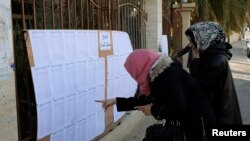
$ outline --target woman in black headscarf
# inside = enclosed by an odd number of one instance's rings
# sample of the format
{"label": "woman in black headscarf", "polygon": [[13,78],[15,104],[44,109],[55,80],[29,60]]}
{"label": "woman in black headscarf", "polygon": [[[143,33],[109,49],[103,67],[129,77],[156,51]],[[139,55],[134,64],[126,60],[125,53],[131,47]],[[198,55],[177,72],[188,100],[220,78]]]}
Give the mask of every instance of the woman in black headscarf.
{"label": "woman in black headscarf", "polygon": [[190,73],[197,81],[200,85],[202,89],[206,94],[214,110],[217,124],[242,124],[242,120],[239,105],[237,96],[232,75],[228,61],[231,59],[232,55],[229,50],[233,47],[229,43],[225,42],[225,33],[222,28],[218,23],[212,22],[200,22],[193,25],[187,29],[185,33],[190,42],[189,41],[189,46],[191,49],[191,54],[189,58],[188,64]]}

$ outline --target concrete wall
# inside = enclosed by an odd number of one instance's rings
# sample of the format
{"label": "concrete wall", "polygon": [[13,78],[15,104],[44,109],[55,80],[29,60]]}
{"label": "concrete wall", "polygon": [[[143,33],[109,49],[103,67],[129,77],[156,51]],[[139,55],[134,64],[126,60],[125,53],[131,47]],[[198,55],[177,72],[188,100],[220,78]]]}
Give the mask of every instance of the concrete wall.
{"label": "concrete wall", "polygon": [[146,48],[149,49],[158,50],[159,45],[161,40],[162,32],[162,0],[146,0],[146,11],[147,15],[146,30]]}
{"label": "concrete wall", "polygon": [[9,0],[0,0],[0,141],[17,141],[18,139],[18,135],[17,114],[16,100],[15,83],[15,75],[14,70],[10,67],[12,64],[14,60],[13,43],[12,24],[11,11],[11,1]]}

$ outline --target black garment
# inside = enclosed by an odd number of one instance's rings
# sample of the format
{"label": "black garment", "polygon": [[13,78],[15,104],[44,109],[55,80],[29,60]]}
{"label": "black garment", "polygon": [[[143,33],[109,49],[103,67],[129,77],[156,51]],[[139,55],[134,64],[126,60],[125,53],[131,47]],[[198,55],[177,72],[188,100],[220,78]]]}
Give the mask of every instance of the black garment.
{"label": "black garment", "polygon": [[217,124],[242,124],[242,122],[240,110],[236,92],[233,79],[228,61],[231,59],[232,55],[229,51],[232,47],[229,43],[219,43],[217,45],[211,46],[200,54],[200,59],[195,59],[190,62],[189,69],[191,74],[197,81],[200,85],[202,89],[206,94],[210,101],[214,110]]}
{"label": "black garment", "polygon": [[137,106],[141,106],[149,104],[153,102],[153,101],[152,97],[148,97],[143,95],[139,96],[138,96],[126,98],[118,97],[116,98],[117,104],[116,103],[117,107],[117,111],[125,111],[136,110],[135,107]]}
{"label": "black garment", "polygon": [[185,47],[174,55],[174,56],[172,57],[177,58],[181,57],[187,53],[188,53],[188,57],[187,66],[189,68],[190,63],[192,59],[192,47],[191,49],[188,45]]}
{"label": "black garment", "polygon": [[[189,141],[193,140],[202,141],[202,124],[201,119],[203,119],[205,125],[216,123],[213,112],[205,96],[200,91],[194,80],[192,78],[182,67],[181,63],[175,60],[174,62],[168,62],[163,58],[162,60],[160,57],[160,60],[156,67],[152,69],[153,72],[157,71],[159,72],[154,73],[158,76],[150,76],[151,84],[151,98],[140,97],[132,98],[117,98],[117,110],[133,110],[136,105],[143,105],[143,100],[145,103],[145,105],[152,102],[151,112],[154,117],[159,120],[161,119],[172,120],[176,120],[181,121],[182,126],[185,130]],[[168,66],[164,68],[160,68],[163,66]]]}
{"label": "black garment", "polygon": [[173,57],[181,57],[185,54],[189,52],[190,48],[188,45],[187,46],[183,48],[183,49],[176,53],[177,54]]}

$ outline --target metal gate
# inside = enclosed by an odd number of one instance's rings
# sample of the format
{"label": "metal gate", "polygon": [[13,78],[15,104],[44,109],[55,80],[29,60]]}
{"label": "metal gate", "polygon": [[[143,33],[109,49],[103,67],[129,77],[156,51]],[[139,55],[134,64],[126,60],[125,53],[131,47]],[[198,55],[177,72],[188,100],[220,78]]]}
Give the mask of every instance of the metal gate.
{"label": "metal gate", "polygon": [[172,55],[176,53],[177,52],[182,49],[182,18],[180,13],[181,12],[172,8],[172,4],[174,3],[174,0],[163,0],[162,6],[163,16],[163,34],[168,35],[169,47],[170,55]]}

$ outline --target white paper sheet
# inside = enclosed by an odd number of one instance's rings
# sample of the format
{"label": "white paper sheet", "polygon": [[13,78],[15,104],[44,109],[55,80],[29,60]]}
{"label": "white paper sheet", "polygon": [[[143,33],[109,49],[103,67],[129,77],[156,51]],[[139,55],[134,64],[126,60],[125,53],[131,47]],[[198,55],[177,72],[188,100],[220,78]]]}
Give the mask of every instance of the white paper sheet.
{"label": "white paper sheet", "polygon": [[112,38],[113,50],[113,54],[114,54],[118,55],[119,53],[119,32],[117,31],[112,31]]}
{"label": "white paper sheet", "polygon": [[47,34],[45,30],[38,31],[36,30],[30,30],[29,33],[31,42],[32,52],[34,60],[34,64],[36,67],[45,66],[49,64],[50,64],[49,54],[47,42]]}
{"label": "white paper sheet", "polygon": [[79,59],[81,59],[85,60],[89,58],[90,56],[89,51],[90,53],[89,49],[88,38],[88,33],[85,31],[81,30],[76,32],[76,37],[78,49],[78,55]]}
{"label": "white paper sheet", "polygon": [[114,81],[115,81],[114,84],[114,89],[112,90],[114,90],[112,95],[115,97],[118,95],[119,97],[120,94],[119,85],[120,87],[119,82],[119,78],[115,78]]}
{"label": "white paper sheet", "polygon": [[115,82],[114,79],[110,79],[112,80],[108,80],[107,91],[107,97],[108,99],[113,98],[116,96],[114,93]]}
{"label": "white paper sheet", "polygon": [[64,141],[64,134],[63,130],[61,130],[57,132],[53,132],[51,136],[50,135],[50,140],[53,141]]}
{"label": "white paper sheet", "polygon": [[66,57],[65,55],[67,61],[74,61],[78,60],[78,56],[77,51],[78,53],[78,48],[76,38],[76,31],[74,30],[65,30],[64,33],[64,39],[63,41],[65,49],[65,53]]}
{"label": "white paper sheet", "polygon": [[54,132],[60,130],[62,130],[64,127],[64,118],[65,112],[64,114],[65,109],[64,111],[65,105],[64,107],[65,103],[64,98],[63,98],[61,99],[60,99],[53,101],[53,106],[52,110],[53,108],[52,112],[53,110],[52,117],[52,131]]}
{"label": "white paper sheet", "polygon": [[87,96],[88,92],[87,94],[88,91],[82,91],[81,93],[80,91],[77,99],[77,118],[78,120],[82,120],[82,119],[86,118],[87,114],[87,107],[88,109],[87,100],[88,102]]}
{"label": "white paper sheet", "polygon": [[127,54],[133,51],[131,50],[133,49],[132,46],[130,39],[127,33],[118,31],[112,31],[113,35],[112,37],[113,41],[113,49],[114,55]]}
{"label": "white paper sheet", "polygon": [[32,67],[32,77],[34,82],[34,87],[36,95],[36,102],[39,104],[46,102],[48,102],[51,98],[51,89],[49,76],[49,72],[47,68],[48,67],[39,67],[41,68],[36,67]]}
{"label": "white paper sheet", "polygon": [[117,96],[122,97],[127,97],[129,96],[125,95],[128,90],[129,90],[127,86],[127,82],[128,84],[126,77],[127,76],[123,76],[118,78],[119,79],[118,83],[119,85],[118,89],[119,88],[117,95]]}
{"label": "white paper sheet", "polygon": [[77,65],[77,70],[78,78],[77,76],[78,82],[78,89],[82,91],[87,89],[88,87],[88,76],[87,78],[88,74],[88,68],[87,70],[88,66],[86,65],[88,65],[87,61],[80,61],[82,62],[78,62]]}
{"label": "white paper sheet", "polygon": [[88,68],[87,69],[89,70],[88,77],[88,88],[91,88],[96,86],[97,85],[96,81],[97,75],[96,77],[97,68],[96,64],[96,60],[89,60],[88,64]]}
{"label": "white paper sheet", "polygon": [[50,68],[50,79],[51,83],[52,95],[53,99],[56,99],[64,97],[65,93],[64,77],[63,70],[63,65],[52,65]]}
{"label": "white paper sheet", "polygon": [[77,141],[87,141],[87,128],[88,130],[87,123],[87,119],[86,118],[82,120],[77,123]]}
{"label": "white paper sheet", "polygon": [[107,67],[108,71],[108,75],[107,73],[108,77],[107,75],[108,80],[113,79],[114,79],[115,75],[114,61],[114,57],[115,56],[111,55],[107,57],[107,65],[108,69]]}
{"label": "white paper sheet", "polygon": [[77,80],[76,67],[75,63],[68,63],[67,65],[66,63],[65,70],[66,78],[65,85],[67,89],[66,88],[67,92],[67,96],[68,95],[72,93],[76,92],[77,88]]}
{"label": "white paper sheet", "polygon": [[89,56],[92,58],[90,59],[94,59],[98,58],[98,35],[97,31],[93,30],[88,30],[85,32],[88,32],[87,41],[88,39],[89,52]]}
{"label": "white paper sheet", "polygon": [[48,41],[47,39],[48,43],[48,48],[50,56],[51,62],[53,64],[59,64],[64,62],[65,60],[64,46],[63,39],[63,32],[60,30],[49,30],[47,31]]}
{"label": "white paper sheet", "polygon": [[104,122],[105,124],[105,116],[103,115],[105,115],[103,110],[101,110],[95,114],[97,115],[96,118],[96,134],[98,135],[102,133],[103,132],[104,132],[105,127]]}
{"label": "white paper sheet", "polygon": [[118,66],[119,70],[119,76],[126,75],[127,73],[127,72],[124,66],[126,59],[128,55],[126,54],[124,55],[120,55],[119,58],[119,68]]}
{"label": "white paper sheet", "polygon": [[98,74],[96,74],[97,78],[97,85],[103,85],[105,82],[105,63],[104,58],[101,58],[97,60],[97,69],[96,73]]}
{"label": "white paper sheet", "polygon": [[168,42],[167,35],[162,35],[161,40],[161,50],[162,54],[166,54],[168,57]]}
{"label": "white paper sheet", "polygon": [[63,35],[61,30],[47,30],[47,38],[48,36],[47,42],[49,53],[50,59],[52,64],[56,64],[64,62],[65,60],[64,46],[63,41]]}
{"label": "white paper sheet", "polygon": [[77,120],[77,96],[75,95],[71,95],[73,96],[70,96],[66,98],[66,102],[65,109],[66,109],[65,116],[65,125],[68,126],[76,122]]}
{"label": "white paper sheet", "polygon": [[40,139],[50,134],[52,130],[52,109],[51,102],[47,102],[49,103],[45,103],[37,106],[38,120],[38,125],[37,138]]}
{"label": "white paper sheet", "polygon": [[127,33],[123,32],[125,40],[126,47],[125,48],[124,54],[128,54],[132,52],[133,51],[133,47],[129,36]]}
{"label": "white paper sheet", "polygon": [[127,53],[126,52],[127,45],[128,47],[126,40],[125,42],[126,37],[124,33],[120,33],[119,36],[119,40],[120,38],[119,42],[120,46],[119,47],[119,54]]}
{"label": "white paper sheet", "polygon": [[119,56],[117,55],[115,56],[114,57],[114,77],[117,78],[119,77]]}
{"label": "white paper sheet", "polygon": [[87,140],[91,140],[92,139],[97,135],[96,130],[96,116],[97,115],[93,114],[89,116],[87,122],[87,128],[88,126],[87,135]]}
{"label": "white paper sheet", "polygon": [[96,98],[95,100],[96,92],[96,88],[93,88],[89,89],[87,97],[89,97],[87,99],[89,100],[87,101],[88,107],[87,112],[88,114],[86,115],[93,115],[91,114],[95,113],[96,109],[95,110],[96,104],[95,102]]}
{"label": "white paper sheet", "polygon": [[[95,99],[96,100],[103,100],[105,97],[105,91],[104,93],[105,89],[104,84],[103,85],[99,85],[97,88]],[[103,110],[102,105],[101,103],[95,103],[96,107],[96,111],[99,111]]]}
{"label": "white paper sheet", "polygon": [[64,131],[65,136],[65,141],[76,141],[76,125],[74,124],[71,125],[65,128],[65,131],[64,129],[65,132]]}

